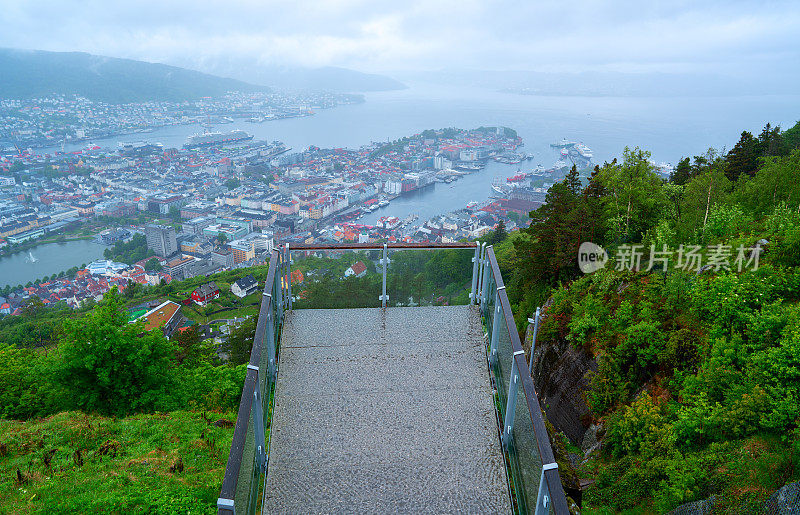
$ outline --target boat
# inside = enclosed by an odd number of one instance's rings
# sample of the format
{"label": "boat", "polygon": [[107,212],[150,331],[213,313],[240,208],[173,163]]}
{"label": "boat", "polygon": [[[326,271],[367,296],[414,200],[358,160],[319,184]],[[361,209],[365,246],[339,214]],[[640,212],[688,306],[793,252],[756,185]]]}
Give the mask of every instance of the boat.
{"label": "boat", "polygon": [[455,164],[455,168],[459,170],[470,171],[478,171],[482,169],[481,165],[477,163],[460,163],[456,165]]}
{"label": "boat", "polygon": [[586,159],[591,160],[593,156],[591,149],[585,145],[581,143],[578,143],[575,147],[579,155]]}
{"label": "boat", "polygon": [[221,144],[253,139],[253,136],[239,129],[234,130],[226,133],[218,132],[208,132],[195,134],[189,137],[184,147],[189,148],[217,145]]}
{"label": "boat", "polygon": [[385,199],[383,199],[378,202],[379,207],[385,207],[389,205],[389,201]]}
{"label": "boat", "polygon": [[553,148],[569,148],[573,147],[577,143],[573,142],[567,141],[565,137],[561,142],[556,143],[552,143],[549,145]]}

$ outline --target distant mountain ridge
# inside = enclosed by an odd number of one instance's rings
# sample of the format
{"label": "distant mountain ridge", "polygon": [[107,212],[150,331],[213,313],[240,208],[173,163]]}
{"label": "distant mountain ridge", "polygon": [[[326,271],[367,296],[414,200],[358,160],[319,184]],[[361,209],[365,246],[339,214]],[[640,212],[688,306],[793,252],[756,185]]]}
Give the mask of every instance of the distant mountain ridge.
{"label": "distant mountain ridge", "polygon": [[396,79],[383,75],[365,73],[350,69],[329,66],[316,68],[268,64],[263,64],[248,56],[204,57],[197,61],[183,61],[174,63],[192,69],[201,69],[219,76],[231,77],[255,84],[263,84],[278,88],[300,90],[322,90],[343,93],[355,93],[407,89],[406,85]]}
{"label": "distant mountain ridge", "polygon": [[58,94],[77,94],[93,100],[114,103],[153,101],[181,101],[223,94],[228,91],[270,91],[268,87],[255,85],[234,79],[224,78],[174,66],[133,60],[100,56],[79,52],[53,52],[32,50],[0,49],[0,98],[20,99]]}

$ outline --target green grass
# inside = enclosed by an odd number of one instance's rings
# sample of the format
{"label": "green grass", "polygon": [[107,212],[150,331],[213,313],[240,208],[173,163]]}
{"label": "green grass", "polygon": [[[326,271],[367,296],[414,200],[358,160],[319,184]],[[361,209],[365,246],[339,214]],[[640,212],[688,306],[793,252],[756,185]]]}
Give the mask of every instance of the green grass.
{"label": "green grass", "polygon": [[204,413],[180,411],[164,414],[140,415],[116,419],[71,412],[60,413],[48,418],[26,422],[0,420],[0,513],[60,513],[77,511],[123,513],[214,513],[234,429],[215,427],[212,423],[222,418],[234,422],[235,413],[210,413],[204,421]]}

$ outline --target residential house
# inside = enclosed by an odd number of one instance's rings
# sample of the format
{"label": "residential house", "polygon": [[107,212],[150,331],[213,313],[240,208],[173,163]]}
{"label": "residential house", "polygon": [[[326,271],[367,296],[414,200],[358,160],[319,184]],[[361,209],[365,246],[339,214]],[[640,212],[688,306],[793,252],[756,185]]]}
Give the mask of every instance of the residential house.
{"label": "residential house", "polygon": [[257,290],[258,283],[251,273],[250,274],[232,283],[231,288],[231,292],[238,297],[242,298],[253,293]]}
{"label": "residential house", "polygon": [[344,276],[347,277],[353,276],[358,277],[363,277],[365,274],[366,276],[367,268],[363,261],[359,261],[355,263],[345,271]]}
{"label": "residential house", "polygon": [[211,281],[200,286],[193,291],[191,295],[192,300],[199,305],[204,306],[212,300],[220,297],[220,291],[214,281]]}

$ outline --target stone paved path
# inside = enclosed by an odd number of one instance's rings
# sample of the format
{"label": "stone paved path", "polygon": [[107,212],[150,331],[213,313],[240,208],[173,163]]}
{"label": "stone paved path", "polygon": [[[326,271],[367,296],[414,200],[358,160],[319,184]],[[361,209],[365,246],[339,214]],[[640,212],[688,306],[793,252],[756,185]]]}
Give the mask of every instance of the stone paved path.
{"label": "stone paved path", "polygon": [[295,310],[288,314],[283,334],[271,437],[265,506],[268,513],[390,513],[427,512],[508,513],[510,508],[479,319],[475,308],[456,306],[376,309]]}

